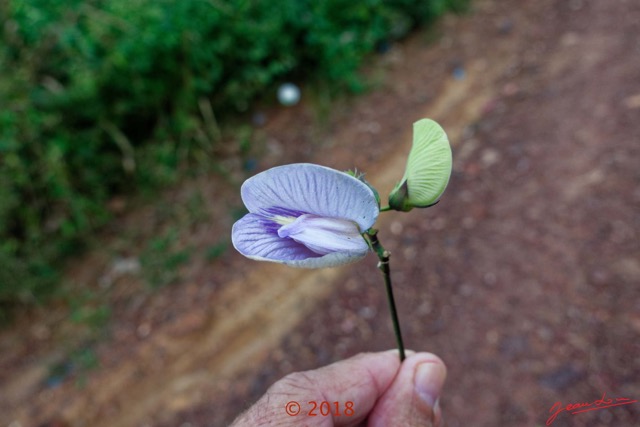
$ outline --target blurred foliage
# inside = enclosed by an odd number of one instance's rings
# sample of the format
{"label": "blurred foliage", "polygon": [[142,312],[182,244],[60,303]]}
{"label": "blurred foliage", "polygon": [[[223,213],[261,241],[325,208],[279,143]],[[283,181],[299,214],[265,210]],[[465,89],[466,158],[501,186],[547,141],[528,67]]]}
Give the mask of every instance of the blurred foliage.
{"label": "blurred foliage", "polygon": [[35,302],[56,286],[60,261],[81,249],[88,235],[111,219],[106,204],[113,195],[142,190],[152,190],[180,179],[180,166],[198,157],[197,164],[215,165],[216,145],[221,143],[216,118],[248,109],[251,102],[285,80],[319,82],[331,88],[359,90],[358,68],[364,56],[382,44],[400,38],[416,26],[435,18],[448,9],[463,9],[466,0],[283,0],[276,3],[256,0],[7,0],[0,2],[3,25],[0,31],[0,268],[0,315],[10,304]]}
{"label": "blurred foliage", "polygon": [[179,268],[189,260],[191,252],[190,247],[182,248],[178,239],[178,230],[172,228],[163,234],[150,240],[141,255],[141,261],[142,271],[147,283],[153,288],[157,288],[168,285],[176,281],[179,277]]}

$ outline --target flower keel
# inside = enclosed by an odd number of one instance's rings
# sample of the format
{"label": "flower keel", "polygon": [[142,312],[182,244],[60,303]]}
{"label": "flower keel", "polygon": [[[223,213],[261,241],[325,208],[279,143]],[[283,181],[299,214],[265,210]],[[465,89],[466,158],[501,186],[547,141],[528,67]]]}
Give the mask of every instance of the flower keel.
{"label": "flower keel", "polygon": [[294,221],[281,227],[278,231],[278,236],[282,238],[290,238],[304,245],[317,254],[324,255],[334,252],[343,252],[357,254],[366,253],[368,249],[368,245],[364,239],[360,234],[358,226],[355,222],[349,220],[336,218],[327,218],[309,214],[303,214]]}

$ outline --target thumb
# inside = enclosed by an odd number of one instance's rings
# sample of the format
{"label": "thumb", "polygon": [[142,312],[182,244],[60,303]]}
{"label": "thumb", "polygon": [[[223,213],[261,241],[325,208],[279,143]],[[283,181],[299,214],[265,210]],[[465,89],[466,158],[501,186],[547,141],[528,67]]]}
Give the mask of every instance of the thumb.
{"label": "thumb", "polygon": [[390,386],[380,398],[369,417],[368,427],[380,427],[394,425],[400,425],[408,427],[419,426],[430,426],[437,427],[441,425],[442,419],[440,408],[438,402],[440,394],[446,378],[446,368],[443,362],[435,355],[428,353],[416,353],[407,357],[403,363],[398,373]]}

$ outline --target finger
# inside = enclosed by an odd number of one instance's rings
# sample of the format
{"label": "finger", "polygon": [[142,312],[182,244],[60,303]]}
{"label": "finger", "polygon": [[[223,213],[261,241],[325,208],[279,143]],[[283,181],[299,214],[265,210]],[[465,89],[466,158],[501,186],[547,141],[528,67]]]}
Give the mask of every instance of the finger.
{"label": "finger", "polygon": [[[273,425],[281,426],[340,427],[355,426],[364,421],[376,402],[390,386],[400,367],[397,350],[378,353],[365,353],[316,370],[290,374],[274,384],[258,402],[236,420],[234,427]],[[300,412],[296,415],[291,415],[298,407],[294,405],[287,414],[287,405],[291,402],[296,402],[299,406]],[[326,404],[321,412],[319,406],[324,402],[328,402],[330,410],[327,415]],[[310,402],[316,402],[316,411],[312,411],[314,405]]]}
{"label": "finger", "polygon": [[381,427],[393,425],[410,427],[417,426],[441,426],[442,418],[438,401],[446,376],[446,368],[444,364],[437,356],[427,353],[417,353],[407,357],[403,363],[398,374],[390,386],[377,403],[368,420],[368,427]]}

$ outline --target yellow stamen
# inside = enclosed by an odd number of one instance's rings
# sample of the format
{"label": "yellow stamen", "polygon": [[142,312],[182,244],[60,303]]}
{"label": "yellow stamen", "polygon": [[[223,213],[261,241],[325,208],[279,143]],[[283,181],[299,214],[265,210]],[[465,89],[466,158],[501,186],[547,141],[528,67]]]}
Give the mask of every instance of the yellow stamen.
{"label": "yellow stamen", "polygon": [[298,218],[294,217],[293,217],[277,215],[270,218],[273,221],[281,225],[287,225],[292,223]]}

